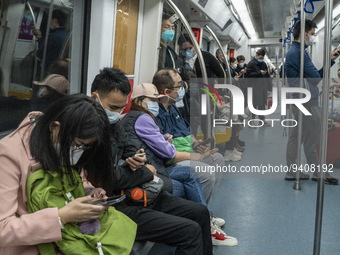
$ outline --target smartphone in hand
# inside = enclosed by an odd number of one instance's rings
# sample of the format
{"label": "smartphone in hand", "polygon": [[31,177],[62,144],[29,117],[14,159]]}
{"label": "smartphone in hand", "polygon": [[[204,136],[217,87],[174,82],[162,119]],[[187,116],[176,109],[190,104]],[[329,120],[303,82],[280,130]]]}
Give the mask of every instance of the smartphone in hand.
{"label": "smartphone in hand", "polygon": [[126,195],[120,195],[116,196],[108,197],[106,201],[102,201],[98,203],[98,205],[107,206],[113,205],[121,202],[126,198]]}

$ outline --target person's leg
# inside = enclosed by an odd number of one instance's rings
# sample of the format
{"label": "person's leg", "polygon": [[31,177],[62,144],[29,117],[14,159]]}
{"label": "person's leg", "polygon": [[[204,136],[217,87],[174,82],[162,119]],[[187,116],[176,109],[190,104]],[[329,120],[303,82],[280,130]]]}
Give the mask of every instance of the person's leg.
{"label": "person's leg", "polygon": [[208,165],[207,164],[202,162],[196,161],[185,160],[177,163],[176,166],[182,166],[191,167],[194,169],[194,173],[192,173],[193,176],[199,178],[205,199],[208,205],[212,197],[213,190],[215,183],[215,176],[214,174],[210,174],[210,172],[200,171],[196,171],[202,169],[207,169]]}
{"label": "person's leg", "polygon": [[166,169],[173,183],[173,195],[179,197],[188,199],[192,201],[206,205],[205,197],[204,197],[202,188],[200,182],[199,178],[195,178],[191,173],[191,168],[184,166],[177,166],[168,168]]}
{"label": "person's leg", "polygon": [[303,128],[302,132],[303,138],[304,152],[307,160],[307,164],[317,166],[319,163],[319,156],[317,152],[317,146],[319,142],[320,132],[320,126],[321,122],[320,119],[321,117],[319,108],[316,106],[314,106],[309,108],[310,111],[312,115],[308,116],[303,115]]}
{"label": "person's leg", "polygon": [[[172,246],[177,246],[176,255],[188,255],[197,254],[201,255],[205,254],[203,251],[203,244],[201,226],[196,222],[186,218],[173,215],[140,206],[129,206],[122,204],[115,206],[115,208],[130,217],[137,225],[136,241],[149,241],[163,243]],[[167,197],[163,203],[167,203]]]}
{"label": "person's leg", "polygon": [[172,194],[175,196],[183,198],[186,198],[186,194],[184,184],[182,182],[175,179],[170,176],[172,183]]}
{"label": "person's leg", "polygon": [[[186,218],[198,223],[200,225],[201,229],[203,245],[204,255],[208,255],[213,254],[211,233],[210,214],[206,206],[187,200],[186,200],[173,196],[165,191],[161,200],[160,198],[152,209],[169,214]],[[178,235],[180,235],[184,232],[178,232]],[[196,254],[195,252],[191,254]]]}
{"label": "person's leg", "polygon": [[[297,147],[298,129],[298,125],[294,127],[291,127],[290,130],[290,134],[288,140],[286,152],[286,159],[287,165],[292,171],[292,166],[297,163]],[[293,106],[292,108],[293,116],[296,121],[298,121],[298,112],[299,110],[297,108]]]}

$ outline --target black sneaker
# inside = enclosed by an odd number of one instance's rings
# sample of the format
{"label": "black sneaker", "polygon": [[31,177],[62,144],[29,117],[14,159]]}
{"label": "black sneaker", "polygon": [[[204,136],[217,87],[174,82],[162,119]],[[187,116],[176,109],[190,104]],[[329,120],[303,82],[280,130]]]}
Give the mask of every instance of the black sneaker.
{"label": "black sneaker", "polygon": [[[338,185],[338,179],[337,179],[333,177],[328,177],[330,178],[324,178],[324,183],[330,185]],[[313,176],[312,181],[313,181],[317,182],[318,180],[318,178]]]}
{"label": "black sneaker", "polygon": [[[288,181],[295,181],[296,179],[296,173],[287,173],[285,177],[285,180]],[[310,176],[309,175],[304,173],[300,173],[300,180],[309,180],[310,178]]]}

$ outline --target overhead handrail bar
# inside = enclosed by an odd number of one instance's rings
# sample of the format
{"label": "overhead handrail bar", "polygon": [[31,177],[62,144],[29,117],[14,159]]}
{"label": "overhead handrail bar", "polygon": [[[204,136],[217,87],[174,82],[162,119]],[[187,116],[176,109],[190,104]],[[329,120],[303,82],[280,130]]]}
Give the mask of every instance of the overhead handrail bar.
{"label": "overhead handrail bar", "polygon": [[[304,4],[304,10],[306,13],[313,14],[315,10],[315,7],[313,2],[322,1],[324,0],[306,0],[306,2]],[[311,9],[312,10],[308,10],[308,5],[310,5]]]}

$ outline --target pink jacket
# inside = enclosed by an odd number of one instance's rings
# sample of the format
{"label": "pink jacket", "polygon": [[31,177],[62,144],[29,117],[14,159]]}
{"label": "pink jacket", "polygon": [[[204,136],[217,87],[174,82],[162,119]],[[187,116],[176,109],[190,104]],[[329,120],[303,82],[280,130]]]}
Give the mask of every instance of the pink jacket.
{"label": "pink jacket", "polygon": [[58,219],[58,212],[57,208],[48,208],[28,215],[26,203],[26,181],[29,174],[42,167],[32,158],[29,147],[29,139],[33,126],[30,124],[23,126],[30,121],[30,117],[34,116],[38,112],[31,112],[20,125],[18,129],[0,141],[0,199],[1,203],[0,208],[0,255],[35,255],[39,254],[36,244],[48,242],[55,242],[61,240],[61,231]]}

